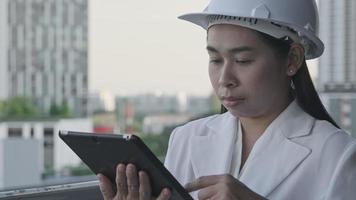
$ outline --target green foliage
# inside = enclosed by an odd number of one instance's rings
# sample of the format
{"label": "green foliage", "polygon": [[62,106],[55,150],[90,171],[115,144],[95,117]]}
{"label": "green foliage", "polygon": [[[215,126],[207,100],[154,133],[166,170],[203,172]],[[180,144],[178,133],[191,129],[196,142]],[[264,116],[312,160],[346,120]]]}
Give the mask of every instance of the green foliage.
{"label": "green foliage", "polygon": [[[14,97],[4,101],[0,101],[0,118],[5,119],[31,118],[42,117],[47,116],[42,113],[41,113],[37,106],[33,103],[31,99],[24,97]],[[70,117],[71,113],[68,105],[66,102],[59,106],[53,104],[50,109],[50,113],[49,113],[51,117]]]}
{"label": "green foliage", "polygon": [[132,127],[133,127],[133,131],[137,133],[143,132],[142,131],[142,126],[143,122],[141,121],[137,121],[139,120],[134,119]]}
{"label": "green foliage", "polygon": [[209,98],[210,108],[211,108],[211,112],[210,114],[216,113],[220,113],[221,109],[221,103],[218,98],[215,94],[211,94]]}
{"label": "green foliage", "polygon": [[5,115],[6,105],[4,101],[0,101],[0,118],[4,117]]}
{"label": "green foliage", "polygon": [[74,167],[70,167],[69,170],[70,170],[70,174],[73,176],[82,176],[91,175],[95,174],[84,164],[81,164],[79,165]]}
{"label": "green foliage", "polygon": [[45,168],[41,176],[42,176],[42,179],[47,179],[45,178],[51,177],[55,175],[55,171],[53,167],[49,168],[51,167],[45,167]]}
{"label": "green foliage", "polygon": [[58,105],[54,104],[51,105],[49,113],[50,113],[50,116],[55,117],[70,117],[71,115],[71,113],[68,105],[65,101],[61,106],[56,106]]}
{"label": "green foliage", "polygon": [[148,134],[142,135],[141,138],[144,142],[157,157],[163,162],[165,156],[167,151],[169,138],[172,131],[174,127],[170,127],[165,129],[164,129],[163,133],[158,135]]}
{"label": "green foliage", "polygon": [[2,101],[0,104],[0,116],[6,118],[18,118],[35,117],[39,115],[39,112],[37,108],[30,99],[23,97],[14,97],[6,101]]}

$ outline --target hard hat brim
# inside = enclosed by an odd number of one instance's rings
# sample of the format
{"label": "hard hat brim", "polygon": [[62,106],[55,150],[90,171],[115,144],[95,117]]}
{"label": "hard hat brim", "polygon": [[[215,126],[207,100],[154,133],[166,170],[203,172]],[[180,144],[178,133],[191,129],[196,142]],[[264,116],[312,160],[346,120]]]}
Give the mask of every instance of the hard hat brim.
{"label": "hard hat brim", "polygon": [[[311,48],[312,48],[310,52],[305,54],[305,58],[308,59],[313,59],[318,57],[322,54],[324,50],[324,46],[323,42],[310,31],[306,31],[304,27],[300,27],[293,25],[287,24],[279,21],[277,20],[269,19],[267,20],[284,26],[286,26],[292,28],[296,31],[298,32],[302,32],[303,33],[303,37],[306,37],[311,43]],[[224,14],[220,13],[216,13],[203,12],[199,13],[190,13],[179,16],[178,18],[182,20],[190,22],[199,26],[206,30],[208,29],[209,23],[208,16],[214,15],[218,15],[235,16],[233,15]],[[251,18],[251,16],[238,16],[241,17]],[[265,20],[267,19],[259,18],[255,18],[258,19]]]}

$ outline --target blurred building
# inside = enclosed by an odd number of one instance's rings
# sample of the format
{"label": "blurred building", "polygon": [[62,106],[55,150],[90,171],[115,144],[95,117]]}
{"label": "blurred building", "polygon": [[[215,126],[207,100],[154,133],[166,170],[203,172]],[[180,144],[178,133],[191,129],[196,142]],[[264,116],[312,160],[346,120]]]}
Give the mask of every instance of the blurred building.
{"label": "blurred building", "polygon": [[88,101],[88,113],[90,114],[106,112],[114,112],[115,110],[115,98],[113,94],[108,91],[104,90],[102,91],[101,91],[89,94]]}
{"label": "blurred building", "polygon": [[174,126],[181,125],[185,123],[191,119],[191,116],[186,114],[161,114],[157,115],[152,115],[146,116],[143,120],[143,125],[142,132],[145,134],[161,134],[164,130],[165,128]]}
{"label": "blurred building", "polygon": [[178,97],[175,95],[152,94],[151,94],[144,94],[140,95],[123,97],[120,97],[116,98],[116,104],[118,108],[122,108],[124,106],[129,103],[130,104],[134,107],[134,110],[136,115],[140,115],[164,113],[176,113],[184,110],[180,108],[179,103]]}
{"label": "blurred building", "polygon": [[146,94],[133,96],[123,97],[116,97],[116,107],[119,109],[123,109],[128,102],[134,106],[135,114],[140,115],[156,114],[169,113],[189,113],[193,115],[198,115],[207,113],[211,111],[211,103],[209,97],[193,96],[188,96],[182,93],[175,95],[168,95]]}
{"label": "blurred building", "polygon": [[156,114],[169,113],[177,113],[183,110],[179,107],[179,102],[177,96],[170,95],[156,94],[142,94],[142,95],[119,97],[116,98],[116,107],[118,120],[119,132],[125,132],[132,133],[134,128],[134,121],[143,122],[143,118],[148,115]]}
{"label": "blurred building", "polygon": [[[128,132],[132,131],[132,127],[135,120],[143,123],[142,126],[145,126],[143,131],[150,132],[145,130],[160,130],[167,126],[174,124],[179,124],[182,120],[182,115],[185,120],[186,116],[195,117],[212,112],[211,97],[188,96],[183,93],[179,93],[175,95],[151,94],[147,94],[124,97],[116,97],[116,106],[119,128],[120,131]],[[154,118],[145,119],[148,116],[152,116]],[[169,116],[165,121],[164,116],[165,116]],[[154,128],[152,127],[160,127],[161,128]],[[177,117],[172,117],[174,115]]]}
{"label": "blurred building", "polygon": [[197,96],[188,96],[187,103],[187,110],[186,112],[190,114],[193,117],[198,117],[201,115],[205,115],[205,114],[213,112],[214,109],[212,104],[212,100],[210,96],[205,97]]}
{"label": "blurred building", "polygon": [[100,93],[90,93],[88,99],[88,113],[89,115],[93,115],[95,113],[103,112],[105,111],[105,107],[104,103],[101,98],[99,94]]}
{"label": "blurred building", "polygon": [[[59,130],[65,130],[91,132],[93,131],[93,123],[91,119],[83,118],[75,118],[71,119],[51,119],[43,120],[21,121],[4,121],[0,122],[0,177],[1,175],[0,187],[6,187],[24,185],[30,185],[37,184],[46,171],[58,171],[62,170],[66,167],[79,165],[81,161],[77,155],[58,137]],[[29,175],[24,175],[22,180],[22,175],[25,173],[34,173]],[[15,177],[21,177],[21,178],[13,178]]]}
{"label": "blurred building", "polygon": [[323,55],[320,59],[319,72],[319,89],[326,92],[340,90],[356,91],[356,1],[352,0],[319,0],[320,16],[320,36],[325,45],[325,51]]}
{"label": "blurred building", "polygon": [[356,135],[356,115],[351,113],[356,113],[356,28],[356,1],[352,0],[340,0],[336,1],[332,0],[319,0],[320,26],[320,36],[325,45],[325,51],[319,62],[318,90],[321,94],[322,100],[333,117],[341,127]]}
{"label": "blurred building", "polygon": [[88,0],[0,0],[0,99],[6,99],[10,97],[19,96],[30,97],[40,109],[43,113],[48,113],[52,105],[60,106],[64,104],[68,105],[73,114],[80,116],[85,116],[87,112],[88,74]]}
{"label": "blurred building", "polygon": [[101,113],[97,113],[92,116],[93,122],[93,126],[94,132],[99,133],[115,133],[119,132],[118,129],[117,125],[117,121],[115,112],[103,112]]}

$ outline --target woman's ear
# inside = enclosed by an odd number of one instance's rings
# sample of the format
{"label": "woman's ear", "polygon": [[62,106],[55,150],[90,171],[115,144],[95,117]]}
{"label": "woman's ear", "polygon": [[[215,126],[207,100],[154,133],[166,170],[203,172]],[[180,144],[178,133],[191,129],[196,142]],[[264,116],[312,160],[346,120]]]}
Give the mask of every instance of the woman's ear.
{"label": "woman's ear", "polygon": [[288,61],[287,72],[286,72],[288,76],[294,76],[303,64],[305,58],[304,57],[304,49],[302,45],[298,43],[292,43],[290,49],[288,56]]}

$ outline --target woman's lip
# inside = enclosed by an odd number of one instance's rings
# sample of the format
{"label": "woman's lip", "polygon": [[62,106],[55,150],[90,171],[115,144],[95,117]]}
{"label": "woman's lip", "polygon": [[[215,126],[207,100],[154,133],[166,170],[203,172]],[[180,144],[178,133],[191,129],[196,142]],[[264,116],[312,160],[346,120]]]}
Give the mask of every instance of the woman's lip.
{"label": "woman's lip", "polygon": [[223,97],[225,96],[221,97],[221,100],[233,101],[244,100],[244,98],[242,97],[232,97],[234,96],[227,97]]}
{"label": "woman's lip", "polygon": [[235,106],[245,100],[244,99],[244,98],[228,97],[223,97],[222,100],[223,105],[227,107]]}

